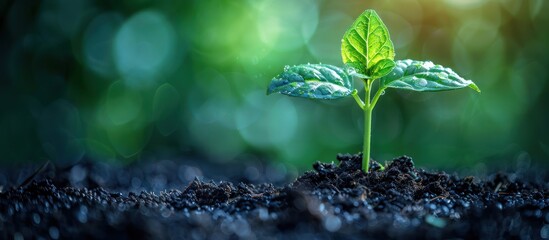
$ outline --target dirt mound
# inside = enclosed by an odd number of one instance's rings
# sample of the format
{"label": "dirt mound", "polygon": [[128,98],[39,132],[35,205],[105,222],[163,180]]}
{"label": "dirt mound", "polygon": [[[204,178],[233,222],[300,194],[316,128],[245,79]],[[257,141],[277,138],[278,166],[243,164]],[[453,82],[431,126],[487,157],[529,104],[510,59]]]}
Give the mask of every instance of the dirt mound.
{"label": "dirt mound", "polygon": [[251,184],[194,180],[185,188],[162,191],[157,194],[150,191],[122,193],[114,191],[108,191],[100,187],[82,188],[73,187],[67,179],[45,179],[0,193],[0,236],[7,239],[36,238],[137,238],[166,239],[170,238],[201,239],[239,238],[248,239],[283,238],[316,238],[320,239],[345,238],[349,239],[380,238],[432,239],[449,238],[473,238],[488,239],[517,238],[530,239],[549,238],[549,196],[546,184],[528,182],[502,174],[496,174],[484,180],[416,169],[411,158],[405,156],[394,159],[383,171],[378,163],[372,162],[371,172],[367,175],[360,170],[361,155],[340,154],[337,158],[340,164],[318,162],[313,165],[314,171],[306,172],[291,183],[280,187],[269,184]]}

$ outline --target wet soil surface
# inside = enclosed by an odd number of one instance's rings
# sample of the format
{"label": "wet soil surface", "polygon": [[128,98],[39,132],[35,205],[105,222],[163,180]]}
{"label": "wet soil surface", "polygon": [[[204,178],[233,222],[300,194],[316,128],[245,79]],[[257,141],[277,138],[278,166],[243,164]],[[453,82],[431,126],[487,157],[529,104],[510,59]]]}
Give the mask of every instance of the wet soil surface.
{"label": "wet soil surface", "polygon": [[549,239],[549,183],[545,180],[531,182],[511,174],[495,174],[481,179],[469,176],[464,178],[442,172],[432,172],[415,168],[411,158],[405,156],[392,160],[383,172],[374,162],[368,175],[360,170],[360,155],[339,154],[337,164],[315,163],[312,170],[304,173],[291,183],[282,185],[203,181],[196,178],[187,185],[177,185],[173,178],[194,176],[200,169],[160,163],[149,167],[163,166],[161,170],[140,172],[118,169],[123,173],[113,174],[113,170],[98,171],[96,163],[81,164],[49,177],[37,177],[18,187],[5,187],[0,194],[0,239],[28,239],[33,238],[58,239],[265,239],[450,239]]}

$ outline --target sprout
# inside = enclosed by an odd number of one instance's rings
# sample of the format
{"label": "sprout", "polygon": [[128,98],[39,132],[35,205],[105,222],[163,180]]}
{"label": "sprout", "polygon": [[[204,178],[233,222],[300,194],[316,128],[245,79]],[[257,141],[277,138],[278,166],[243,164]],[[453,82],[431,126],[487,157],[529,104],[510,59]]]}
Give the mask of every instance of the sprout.
{"label": "sprout", "polygon": [[[481,90],[471,81],[461,77],[452,70],[428,61],[406,60],[394,60],[395,52],[387,28],[374,10],[367,10],[358,17],[350,28],[345,33],[342,40],[341,51],[344,68],[325,64],[305,64],[293,66],[285,66],[284,71],[273,79],[268,87],[267,94],[280,93],[291,96],[315,99],[335,99],[352,96],[364,113],[364,137],[362,169],[367,173],[369,169],[372,112],[379,99],[388,88],[393,88],[417,91],[440,91],[451,90],[469,87],[478,92]],[[364,80],[365,95],[363,101],[351,84],[353,76]],[[373,92],[373,83],[379,81],[377,91]]]}

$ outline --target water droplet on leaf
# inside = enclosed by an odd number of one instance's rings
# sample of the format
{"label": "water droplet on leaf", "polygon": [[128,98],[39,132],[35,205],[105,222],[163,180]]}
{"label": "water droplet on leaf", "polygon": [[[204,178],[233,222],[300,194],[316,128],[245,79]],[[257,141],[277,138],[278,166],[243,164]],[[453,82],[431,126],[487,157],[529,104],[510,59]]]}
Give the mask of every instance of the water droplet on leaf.
{"label": "water droplet on leaf", "polygon": [[423,79],[417,79],[415,83],[416,83],[416,85],[420,87],[424,87],[427,86],[428,83],[427,80]]}
{"label": "water droplet on leaf", "polygon": [[350,75],[355,74],[357,72],[355,68],[351,67],[347,68],[347,73]]}

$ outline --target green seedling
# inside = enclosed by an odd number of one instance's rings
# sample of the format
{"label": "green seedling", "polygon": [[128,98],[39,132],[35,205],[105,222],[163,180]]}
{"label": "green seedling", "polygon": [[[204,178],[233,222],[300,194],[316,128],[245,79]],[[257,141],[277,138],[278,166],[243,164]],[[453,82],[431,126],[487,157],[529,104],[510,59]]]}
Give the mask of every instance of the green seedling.
{"label": "green seedling", "polygon": [[[280,93],[291,96],[315,99],[335,99],[352,96],[364,113],[364,135],[362,168],[366,174],[369,169],[371,132],[372,112],[378,101],[388,88],[393,88],[417,91],[441,91],[458,89],[468,87],[478,92],[481,90],[471,81],[461,77],[452,70],[428,61],[406,60],[394,60],[395,52],[387,28],[374,10],[365,10],[345,33],[341,41],[342,60],[346,67],[342,68],[326,64],[307,64],[284,67],[284,71],[273,79],[268,88],[267,94]],[[352,87],[352,77],[357,77],[363,80],[365,91],[364,101],[359,97],[358,91]],[[373,84],[378,80],[377,90],[372,97]]]}

